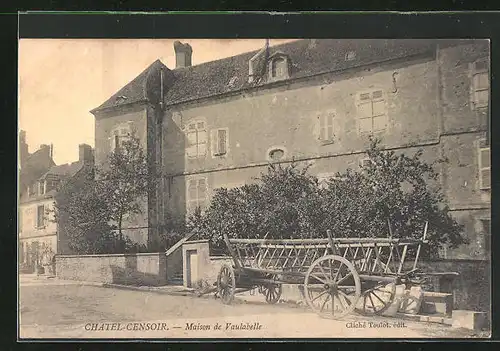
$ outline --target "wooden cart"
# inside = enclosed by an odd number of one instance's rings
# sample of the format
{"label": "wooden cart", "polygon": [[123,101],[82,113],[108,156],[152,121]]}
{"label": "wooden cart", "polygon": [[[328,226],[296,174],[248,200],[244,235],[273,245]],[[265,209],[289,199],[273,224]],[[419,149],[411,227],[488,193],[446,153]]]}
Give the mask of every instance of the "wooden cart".
{"label": "wooden cart", "polygon": [[365,315],[381,314],[391,305],[396,294],[396,285],[403,283],[407,285],[422,283],[424,275],[417,267],[420,252],[423,244],[427,243],[426,238],[428,223],[425,223],[422,239],[368,238],[334,238],[329,230],[326,238],[312,239],[280,239],[276,240],[256,239],[231,239],[225,234],[224,239],[234,264],[223,264],[217,278],[216,286],[217,294],[224,304],[231,304],[235,294],[256,289],[265,296],[267,303],[274,304],[281,298],[282,284],[294,284],[298,285],[309,307],[319,315],[326,318],[340,318],[355,311]]}

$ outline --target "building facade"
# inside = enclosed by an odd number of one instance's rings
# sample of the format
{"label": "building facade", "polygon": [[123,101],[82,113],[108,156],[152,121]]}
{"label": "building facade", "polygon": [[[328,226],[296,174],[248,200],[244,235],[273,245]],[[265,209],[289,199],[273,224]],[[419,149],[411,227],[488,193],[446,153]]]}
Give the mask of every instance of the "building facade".
{"label": "building facade", "polygon": [[92,163],[93,154],[90,146],[82,144],[79,151],[79,160],[70,164],[52,166],[47,172],[30,184],[21,195],[19,206],[19,237],[18,256],[20,265],[27,271],[34,271],[38,265],[44,264],[55,254],[64,252],[65,238],[61,236],[58,225],[55,221],[54,214],[56,195],[60,188],[65,185],[67,181],[79,175],[84,170],[85,166]]}
{"label": "building facade", "polygon": [[322,178],[365,163],[369,135],[379,137],[386,148],[410,153],[423,148],[425,160],[449,159],[439,166],[440,181],[454,215],[465,227],[470,244],[452,251],[442,248],[444,258],[483,259],[489,257],[490,197],[489,95],[489,41],[480,40],[326,40],[300,40],[212,62],[191,66],[192,48],[187,44],[175,43],[177,68],[169,69],[158,60],[130,83],[92,112],[95,116],[96,162],[103,162],[122,136],[133,132],[141,138],[152,167],[158,167],[163,176],[158,189],[150,194],[145,215],[135,219],[130,228],[138,240],[155,240],[163,222],[173,216],[183,216],[196,206],[206,206],[215,188],[239,186],[251,182],[273,161],[310,163],[310,172]]}

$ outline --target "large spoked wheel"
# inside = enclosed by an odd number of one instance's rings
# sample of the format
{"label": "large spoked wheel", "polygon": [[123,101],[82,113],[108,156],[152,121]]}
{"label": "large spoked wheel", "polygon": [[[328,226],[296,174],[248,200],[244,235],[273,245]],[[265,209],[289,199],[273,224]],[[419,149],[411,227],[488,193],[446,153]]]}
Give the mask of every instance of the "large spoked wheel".
{"label": "large spoked wheel", "polygon": [[335,255],[329,255],[314,261],[306,273],[304,285],[304,296],[309,307],[320,316],[324,318],[335,319],[341,318],[351,313],[355,308],[361,294],[361,287],[359,275],[352,264],[343,257]]}
{"label": "large spoked wheel", "polygon": [[363,291],[360,302],[356,308],[356,312],[360,313],[360,314],[369,316],[374,315],[379,315],[386,311],[393,302],[396,294],[396,286],[395,282],[391,283],[383,282],[371,282],[371,286],[363,287]]}
{"label": "large spoked wheel", "polygon": [[266,298],[266,302],[270,304],[274,304],[278,302],[282,294],[282,284],[268,284],[262,287],[262,293],[265,297]]}
{"label": "large spoked wheel", "polygon": [[224,304],[231,304],[234,298],[235,292],[236,281],[235,277],[235,273],[233,267],[227,264],[223,264],[219,272],[217,279],[217,287],[218,295],[221,299]]}

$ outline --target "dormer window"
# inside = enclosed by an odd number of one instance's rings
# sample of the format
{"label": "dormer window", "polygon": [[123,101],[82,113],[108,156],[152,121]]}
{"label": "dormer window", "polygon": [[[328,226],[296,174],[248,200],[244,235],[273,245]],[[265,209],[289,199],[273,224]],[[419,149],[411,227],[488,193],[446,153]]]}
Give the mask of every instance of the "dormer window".
{"label": "dormer window", "polygon": [[269,76],[271,80],[276,80],[285,79],[289,78],[289,60],[286,55],[279,53],[274,54],[276,55],[271,56],[269,63]]}
{"label": "dormer window", "polygon": [[30,185],[28,189],[28,193],[29,197],[32,197],[37,195],[37,191],[36,186],[38,185],[34,184],[31,184],[33,185]]}
{"label": "dormer window", "polygon": [[272,61],[272,76],[273,78],[282,77],[286,75],[286,60],[283,58],[278,58]]}
{"label": "dormer window", "polygon": [[41,195],[45,194],[45,181],[41,181],[38,183],[39,189],[39,194]]}

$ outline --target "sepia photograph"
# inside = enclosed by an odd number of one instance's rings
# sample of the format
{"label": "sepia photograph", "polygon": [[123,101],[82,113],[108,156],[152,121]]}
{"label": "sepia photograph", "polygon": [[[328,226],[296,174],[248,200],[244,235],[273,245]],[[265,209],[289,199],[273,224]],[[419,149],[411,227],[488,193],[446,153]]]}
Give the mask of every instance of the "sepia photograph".
{"label": "sepia photograph", "polygon": [[19,39],[18,196],[18,339],[76,339],[377,338],[489,338],[491,334],[491,260],[490,41],[486,39],[84,39]]}

